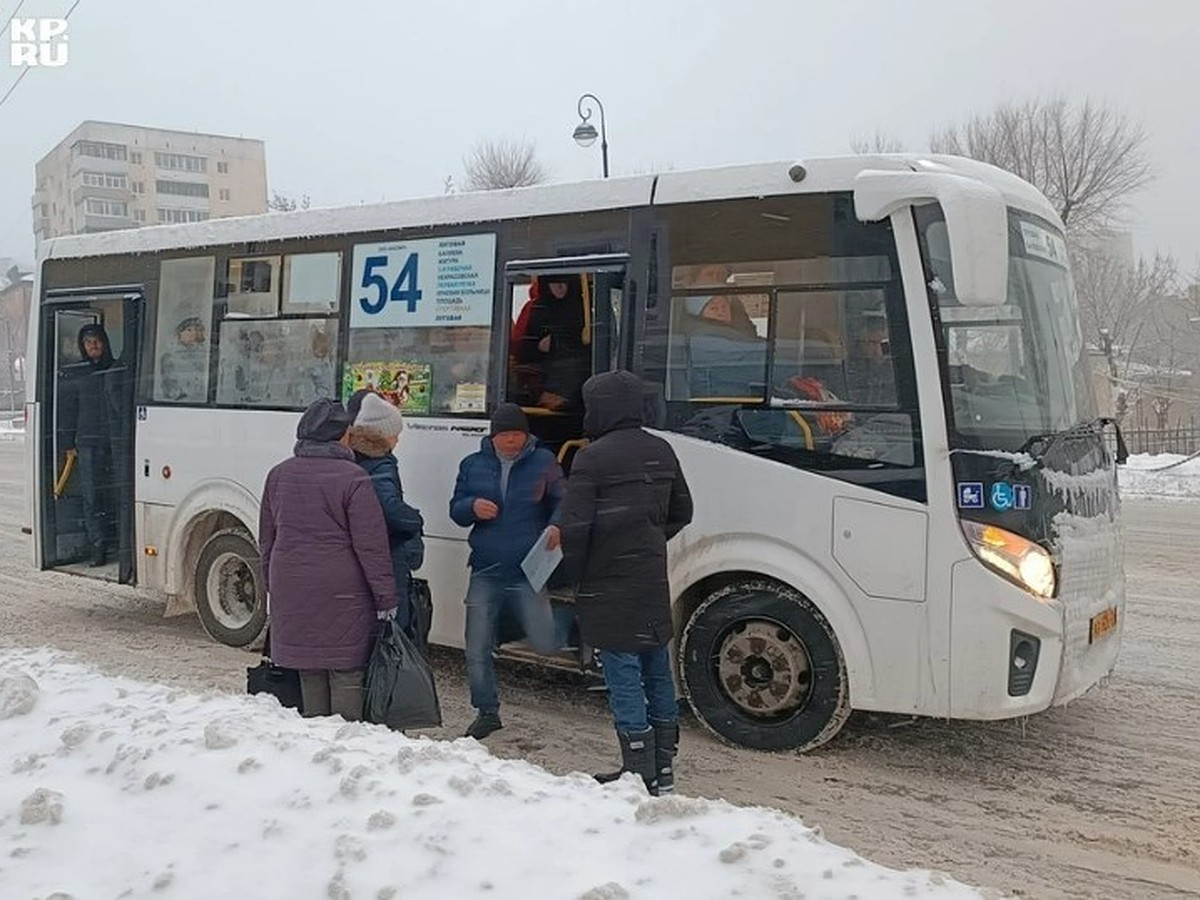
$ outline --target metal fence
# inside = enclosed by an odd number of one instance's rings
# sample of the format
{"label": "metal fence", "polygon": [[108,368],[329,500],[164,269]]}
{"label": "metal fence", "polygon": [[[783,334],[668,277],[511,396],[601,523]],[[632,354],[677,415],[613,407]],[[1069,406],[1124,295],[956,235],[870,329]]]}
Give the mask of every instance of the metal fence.
{"label": "metal fence", "polygon": [[1130,454],[1157,454],[1162,453],[1189,455],[1200,450],[1200,427],[1194,422],[1161,429],[1148,427],[1123,427],[1122,431]]}

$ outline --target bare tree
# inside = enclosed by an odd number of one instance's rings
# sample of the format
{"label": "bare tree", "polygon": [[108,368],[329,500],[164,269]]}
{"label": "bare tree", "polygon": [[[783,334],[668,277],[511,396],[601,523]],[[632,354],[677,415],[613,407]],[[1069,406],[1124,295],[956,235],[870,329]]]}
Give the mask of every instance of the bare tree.
{"label": "bare tree", "polygon": [[479,141],[463,161],[466,189],[470,191],[502,189],[540,184],[548,180],[548,173],[542,164],[537,160],[535,146],[526,140],[501,139]]}
{"label": "bare tree", "polygon": [[307,194],[302,195],[299,201],[289,196],[278,191],[272,191],[272,197],[267,204],[268,210],[278,212],[290,212],[299,209],[309,209],[311,201]]}
{"label": "bare tree", "polygon": [[904,152],[906,148],[901,141],[877,129],[871,137],[865,138],[856,135],[850,139],[850,150],[857,155],[868,155],[898,153]]}
{"label": "bare tree", "polygon": [[1104,357],[1107,375],[1113,388],[1118,419],[1134,405],[1144,390],[1171,374],[1177,366],[1176,329],[1164,315],[1167,301],[1177,294],[1179,283],[1177,265],[1171,256],[1158,254],[1151,260],[1141,258],[1130,266],[1094,242],[1077,242],[1072,251],[1074,273],[1086,341],[1099,349]]}
{"label": "bare tree", "polygon": [[1116,108],[1086,100],[1074,104],[1061,97],[1002,103],[989,113],[974,115],[964,123],[943,129],[931,136],[932,151],[960,155],[988,162],[1013,172],[1039,188],[1055,206],[1064,223],[1074,233],[1103,231],[1121,218],[1130,196],[1153,178],[1146,152],[1146,132]]}

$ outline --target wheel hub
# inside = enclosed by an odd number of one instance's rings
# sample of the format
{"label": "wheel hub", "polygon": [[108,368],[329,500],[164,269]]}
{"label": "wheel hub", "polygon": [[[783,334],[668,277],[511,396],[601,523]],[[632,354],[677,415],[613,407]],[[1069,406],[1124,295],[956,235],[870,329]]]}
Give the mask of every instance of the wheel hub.
{"label": "wheel hub", "polygon": [[208,597],[215,599],[211,610],[221,625],[231,629],[243,628],[250,620],[254,612],[257,594],[254,574],[243,558],[234,553],[225,553],[218,557],[209,569],[207,587]]}
{"label": "wheel hub", "polygon": [[811,665],[808,654],[801,639],[785,625],[765,620],[746,620],[735,625],[719,643],[717,665],[719,682],[727,695],[742,711],[757,717],[777,717],[791,714],[807,703],[812,681]]}

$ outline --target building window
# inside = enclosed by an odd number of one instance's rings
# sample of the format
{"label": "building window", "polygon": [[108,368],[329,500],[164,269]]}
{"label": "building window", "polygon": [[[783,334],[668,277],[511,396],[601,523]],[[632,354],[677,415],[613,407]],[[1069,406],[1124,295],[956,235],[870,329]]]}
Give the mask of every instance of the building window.
{"label": "building window", "polygon": [[156,152],[155,157],[156,164],[159,168],[171,170],[201,173],[207,173],[207,158],[181,154]]}
{"label": "building window", "polygon": [[209,189],[206,183],[160,180],[156,180],[156,190],[158,194],[179,196],[207,198],[209,194]]}
{"label": "building window", "polygon": [[142,164],[143,158],[141,151],[131,151],[129,154],[129,159],[131,163],[136,164]]}
{"label": "building window", "polygon": [[146,222],[146,217],[145,210],[141,209],[134,210],[134,215],[135,221],[142,223]]}
{"label": "building window", "polygon": [[219,189],[219,199],[222,201],[231,201],[231,193],[230,189],[224,188]]}
{"label": "building window", "polygon": [[126,188],[128,184],[125,174],[116,174],[93,172],[86,171],[82,173],[82,181],[85,186],[122,189]]}
{"label": "building window", "polygon": [[218,174],[228,174],[229,170],[228,163],[223,161],[217,163],[217,170]]}
{"label": "building window", "polygon": [[85,203],[85,212],[90,215],[128,217],[128,203],[121,201],[117,201],[95,198],[86,198]]}
{"label": "building window", "polygon": [[144,182],[136,181],[131,183],[131,189],[133,193],[140,195],[145,193]]}
{"label": "building window", "polygon": [[128,158],[125,145],[91,141],[79,141],[74,146],[75,155],[124,161]]}
{"label": "building window", "polygon": [[158,224],[180,224],[207,221],[210,214],[206,211],[186,209],[157,208]]}

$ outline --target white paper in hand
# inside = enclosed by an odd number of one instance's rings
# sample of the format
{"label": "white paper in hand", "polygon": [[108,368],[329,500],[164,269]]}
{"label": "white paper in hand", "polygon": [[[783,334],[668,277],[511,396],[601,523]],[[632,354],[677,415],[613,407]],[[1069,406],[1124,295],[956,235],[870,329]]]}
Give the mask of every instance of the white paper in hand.
{"label": "white paper in hand", "polygon": [[545,529],[521,563],[521,567],[530,584],[535,591],[541,591],[564,556],[560,546],[551,551],[546,545],[549,528]]}

